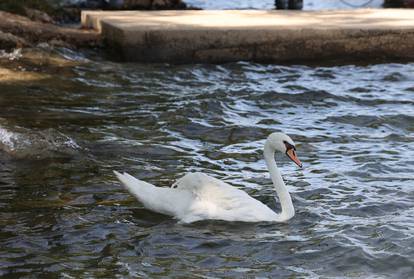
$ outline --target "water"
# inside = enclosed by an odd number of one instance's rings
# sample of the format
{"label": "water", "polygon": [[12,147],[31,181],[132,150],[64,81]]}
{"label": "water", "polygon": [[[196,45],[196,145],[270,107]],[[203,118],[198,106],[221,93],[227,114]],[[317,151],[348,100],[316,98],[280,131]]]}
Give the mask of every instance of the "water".
{"label": "water", "polygon": [[[11,62],[8,57],[1,58],[1,65],[16,74],[0,83],[0,277],[9,278],[268,278],[414,278],[414,144],[414,63],[356,66],[352,65],[325,67],[265,65],[244,62],[220,65],[167,65],[117,64],[94,57],[88,59],[64,50],[55,55],[25,52]],[[147,211],[119,185],[112,173],[113,169],[126,171],[142,179],[160,186],[168,186],[188,171],[203,171],[242,189],[273,208],[279,209],[262,156],[264,138],[273,131],[285,131],[296,141],[299,156],[304,164],[302,171],[282,155],[276,157],[298,214],[286,224],[206,222],[183,225],[168,217]]]}
{"label": "water", "polygon": [[[275,7],[275,0],[264,0],[260,1],[252,0],[215,0],[217,1],[209,0],[185,0],[184,2],[192,6],[197,7],[204,9],[274,9]],[[384,0],[322,0],[324,1],[316,0],[303,0],[303,10],[315,10],[338,9],[370,8],[380,8],[384,2]]]}

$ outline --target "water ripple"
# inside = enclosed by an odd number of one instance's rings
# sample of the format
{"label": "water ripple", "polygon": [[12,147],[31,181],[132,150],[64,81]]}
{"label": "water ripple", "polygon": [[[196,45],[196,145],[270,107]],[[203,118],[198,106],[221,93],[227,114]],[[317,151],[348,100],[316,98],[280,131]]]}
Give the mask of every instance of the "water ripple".
{"label": "water ripple", "polygon": [[[0,161],[0,259],[0,276],[93,278],[114,277],[263,278],[289,277],[312,278],[413,278],[414,228],[413,156],[414,123],[413,96],[414,64],[351,65],[328,67],[265,65],[245,62],[217,65],[121,64],[82,58],[78,66],[65,70],[54,80],[41,80],[38,85],[1,84],[0,144],[3,155]],[[267,135],[274,131],[285,131],[297,142],[298,153],[304,163],[304,170],[299,170],[281,154],[276,157],[296,208],[296,217],[286,224],[249,224],[206,221],[189,225],[180,225],[175,220],[146,210],[119,186],[112,174],[112,169],[123,170],[159,186],[168,186],[187,171],[204,171],[242,189],[276,210],[280,210],[262,158],[262,146]],[[32,158],[48,159],[40,162]]]}

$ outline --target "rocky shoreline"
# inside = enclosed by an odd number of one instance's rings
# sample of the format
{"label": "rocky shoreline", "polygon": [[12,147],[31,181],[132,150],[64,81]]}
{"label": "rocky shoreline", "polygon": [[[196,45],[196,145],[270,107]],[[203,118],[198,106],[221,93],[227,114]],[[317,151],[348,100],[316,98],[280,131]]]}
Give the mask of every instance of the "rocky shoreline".
{"label": "rocky shoreline", "polygon": [[89,9],[118,10],[128,9],[139,10],[166,10],[195,9],[188,6],[181,0],[118,0],[114,1],[90,0],[77,5],[62,7],[54,7],[47,0],[35,1],[12,1],[6,0],[0,4],[0,50],[9,51],[16,48],[29,47],[34,47],[42,43],[55,47],[65,47],[73,49],[86,48],[93,48],[102,46],[99,34],[91,30],[84,30],[80,28],[80,15],[82,9]]}
{"label": "rocky shoreline", "polygon": [[[181,10],[185,9],[193,10],[198,8],[190,7],[182,0],[90,0],[80,1],[76,4],[64,6],[52,5],[52,1],[46,0],[3,0],[0,3],[0,51],[11,51],[17,48],[30,48],[35,47],[41,44],[53,47],[63,47],[72,49],[91,48],[99,48],[103,46],[100,34],[93,30],[85,30],[80,27],[80,14],[83,9],[92,10]],[[409,7],[409,3],[414,3],[412,0],[408,1],[407,0],[400,3],[404,3],[403,7]],[[395,4],[396,1],[386,1],[386,5]],[[55,4],[60,2],[55,0]]]}
{"label": "rocky shoreline", "polygon": [[0,16],[2,19],[0,22],[0,49],[10,50],[14,48],[29,47],[33,47],[41,43],[46,43],[52,46],[67,47],[69,48],[96,47],[101,44],[100,38],[98,33],[90,30],[83,30],[79,28],[72,28],[60,26],[52,23],[46,23],[32,20],[26,17],[6,12],[0,11]]}

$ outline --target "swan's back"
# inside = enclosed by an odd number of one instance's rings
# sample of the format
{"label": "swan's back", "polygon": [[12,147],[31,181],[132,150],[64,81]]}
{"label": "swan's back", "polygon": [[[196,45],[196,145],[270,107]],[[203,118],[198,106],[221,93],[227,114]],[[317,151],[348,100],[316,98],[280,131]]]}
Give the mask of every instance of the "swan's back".
{"label": "swan's back", "polygon": [[277,215],[272,210],[258,200],[252,198],[244,191],[230,185],[225,182],[205,174],[197,172],[198,173],[188,173],[171,186],[178,190],[189,191],[195,198],[188,215],[187,219],[201,220],[206,219],[214,219],[232,221],[262,221],[266,220],[270,221]]}
{"label": "swan's back", "polygon": [[171,186],[175,189],[189,191],[198,198],[202,198],[205,202],[209,201],[212,202],[219,203],[225,206],[228,202],[232,201],[236,201],[239,203],[244,200],[251,198],[247,193],[220,180],[203,173],[197,172],[193,173],[188,173]]}

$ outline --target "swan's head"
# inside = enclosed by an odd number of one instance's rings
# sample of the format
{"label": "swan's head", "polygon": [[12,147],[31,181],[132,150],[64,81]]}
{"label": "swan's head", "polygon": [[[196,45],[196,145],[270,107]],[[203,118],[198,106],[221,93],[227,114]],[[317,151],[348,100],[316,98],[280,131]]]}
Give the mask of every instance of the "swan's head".
{"label": "swan's head", "polygon": [[270,134],[268,138],[267,137],[267,142],[273,149],[281,152],[285,154],[295,163],[301,168],[302,168],[302,164],[298,157],[297,157],[295,144],[291,138],[287,135],[283,133],[279,132],[275,132],[275,133]]}

